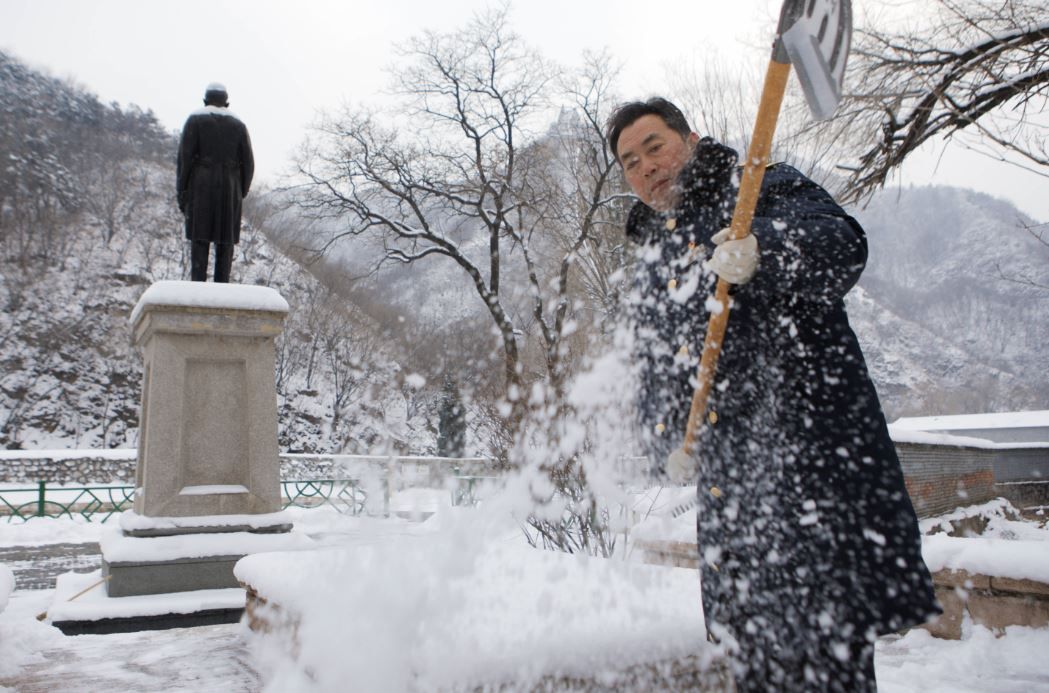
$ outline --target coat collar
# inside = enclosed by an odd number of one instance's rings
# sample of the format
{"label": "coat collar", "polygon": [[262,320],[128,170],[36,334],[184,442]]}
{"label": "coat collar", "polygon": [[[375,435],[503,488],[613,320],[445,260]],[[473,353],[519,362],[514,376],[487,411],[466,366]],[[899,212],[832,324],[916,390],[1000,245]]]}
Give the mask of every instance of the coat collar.
{"label": "coat collar", "polygon": [[675,217],[699,207],[716,205],[722,200],[731,181],[738,158],[736,151],[708,137],[704,137],[696,145],[691,156],[679,174],[677,182],[682,191],[681,202],[678,208],[664,213],[658,212],[638,200],[629,211],[626,227],[626,237],[636,242],[644,242],[652,228],[661,228],[666,217]]}

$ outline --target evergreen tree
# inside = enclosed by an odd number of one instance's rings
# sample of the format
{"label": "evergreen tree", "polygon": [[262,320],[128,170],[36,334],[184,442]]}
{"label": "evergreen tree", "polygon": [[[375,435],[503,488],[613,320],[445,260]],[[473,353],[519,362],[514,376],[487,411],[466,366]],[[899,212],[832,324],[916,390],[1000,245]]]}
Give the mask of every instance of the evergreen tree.
{"label": "evergreen tree", "polygon": [[466,428],[465,412],[456,380],[450,376],[445,376],[443,384],[438,413],[439,419],[438,424],[437,455],[443,457],[463,457],[465,450]]}

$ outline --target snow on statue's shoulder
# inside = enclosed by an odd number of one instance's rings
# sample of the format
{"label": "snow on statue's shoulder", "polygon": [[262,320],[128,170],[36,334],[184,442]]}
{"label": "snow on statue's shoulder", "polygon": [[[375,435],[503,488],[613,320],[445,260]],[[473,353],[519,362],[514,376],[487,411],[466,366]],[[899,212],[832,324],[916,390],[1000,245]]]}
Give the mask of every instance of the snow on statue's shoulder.
{"label": "snow on statue's shoulder", "polygon": [[135,323],[140,313],[148,307],[164,306],[261,311],[288,313],[289,307],[287,302],[275,289],[259,286],[235,284],[167,280],[154,283],[142,295],[131,314],[131,322]]}
{"label": "snow on statue's shoulder", "polygon": [[208,105],[203,107],[196,109],[190,114],[191,116],[202,115],[218,115],[231,117],[240,120],[232,111],[225,107],[210,105]]}

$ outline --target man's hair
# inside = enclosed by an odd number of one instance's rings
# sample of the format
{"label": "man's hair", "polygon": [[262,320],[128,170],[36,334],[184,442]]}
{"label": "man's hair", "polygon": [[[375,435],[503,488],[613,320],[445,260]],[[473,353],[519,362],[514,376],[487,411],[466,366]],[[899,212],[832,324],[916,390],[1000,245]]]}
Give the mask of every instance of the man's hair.
{"label": "man's hair", "polygon": [[679,108],[665,98],[659,97],[654,97],[644,101],[636,101],[624,103],[617,107],[607,121],[606,133],[614,156],[619,162],[618,149],[618,141],[623,130],[645,115],[655,115],[660,117],[668,127],[687,139],[692,131],[684,115]]}

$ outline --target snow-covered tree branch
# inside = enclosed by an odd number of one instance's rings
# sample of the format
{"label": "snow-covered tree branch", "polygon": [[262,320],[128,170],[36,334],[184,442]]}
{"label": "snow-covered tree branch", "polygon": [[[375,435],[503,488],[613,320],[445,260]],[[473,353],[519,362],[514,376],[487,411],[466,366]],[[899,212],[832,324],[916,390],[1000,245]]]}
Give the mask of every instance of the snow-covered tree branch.
{"label": "snow-covered tree branch", "polygon": [[1043,115],[1049,102],[1049,18],[1042,0],[926,0],[937,8],[921,24],[893,30],[870,26],[856,31],[856,49],[850,64],[844,104],[827,130],[820,130],[820,138],[850,143],[857,159],[841,167],[849,172],[840,197],[855,202],[883,185],[890,173],[925,142],[938,138],[956,138],[965,145],[1000,159],[1006,153],[1026,169],[1049,176],[1049,150],[1045,144],[1048,124]]}

